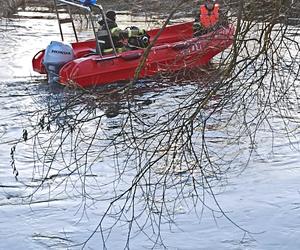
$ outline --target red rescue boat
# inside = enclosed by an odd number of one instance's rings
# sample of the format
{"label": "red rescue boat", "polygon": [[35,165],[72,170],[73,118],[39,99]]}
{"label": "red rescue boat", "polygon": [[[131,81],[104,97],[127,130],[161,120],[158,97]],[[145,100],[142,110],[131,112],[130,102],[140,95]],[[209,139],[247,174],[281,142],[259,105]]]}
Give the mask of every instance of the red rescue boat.
{"label": "red rescue boat", "polygon": [[[136,70],[143,55],[145,49],[139,49],[105,55],[96,52],[98,47],[99,42],[96,36],[95,40],[71,43],[70,50],[56,49],[51,48],[50,52],[56,56],[66,56],[71,58],[57,67],[45,63],[46,59],[47,50],[40,51],[34,57],[32,61],[33,69],[37,72],[50,75],[48,68],[55,68],[53,78],[61,84],[66,85],[77,85],[84,88],[133,79]],[[222,27],[210,33],[197,37],[193,37],[193,21],[169,26],[165,28],[154,45],[151,49],[144,66],[139,76],[140,78],[152,76],[161,72],[174,72],[184,69],[198,67],[208,64],[213,57],[227,48],[233,43],[234,27],[230,25],[226,27]],[[153,29],[146,32],[152,40],[160,29]],[[65,3],[69,1],[59,0]]]}

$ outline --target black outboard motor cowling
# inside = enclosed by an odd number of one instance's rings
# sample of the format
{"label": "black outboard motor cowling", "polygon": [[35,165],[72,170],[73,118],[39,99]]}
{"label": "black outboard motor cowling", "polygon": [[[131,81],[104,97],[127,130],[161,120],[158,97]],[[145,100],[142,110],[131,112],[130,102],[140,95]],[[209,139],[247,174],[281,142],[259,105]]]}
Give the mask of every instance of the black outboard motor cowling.
{"label": "black outboard motor cowling", "polygon": [[51,84],[57,83],[59,75],[59,71],[63,65],[72,60],[75,58],[73,49],[71,45],[66,43],[56,41],[52,41],[47,47],[45,53],[43,61],[43,63],[47,72],[48,76],[48,83]]}

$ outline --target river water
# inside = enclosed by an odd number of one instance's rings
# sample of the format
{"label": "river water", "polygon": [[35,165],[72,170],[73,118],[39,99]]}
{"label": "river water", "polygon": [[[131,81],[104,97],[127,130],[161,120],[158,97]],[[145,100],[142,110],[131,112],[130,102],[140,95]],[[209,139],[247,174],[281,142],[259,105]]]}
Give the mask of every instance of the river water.
{"label": "river water", "polygon": [[[89,161],[96,161],[93,170],[87,169],[84,181],[80,172],[65,178],[66,169],[64,163],[72,158],[72,139],[66,137],[69,143],[52,159],[37,160],[47,148],[47,131],[39,137],[40,141],[30,141],[17,144],[14,154],[18,176],[13,173],[11,150],[17,140],[21,140],[25,128],[32,136],[30,125],[38,123],[42,114],[54,107],[63,107],[75,96],[72,91],[48,86],[44,77],[38,75],[31,70],[31,60],[35,53],[46,46],[50,41],[59,39],[56,19],[19,17],[8,20],[1,20],[0,47],[0,101],[1,105],[0,120],[0,249],[79,249],[97,226],[110,201],[110,195],[118,190],[125,190],[131,183],[134,170],[130,168],[123,173],[121,181],[116,178],[122,170],[114,168],[125,164],[117,161],[126,161],[126,153],[120,155],[116,158],[113,153],[114,148],[106,144],[122,124],[122,117],[126,111],[126,102],[117,98],[112,98],[102,103],[95,113],[101,117],[103,129],[100,134],[107,139],[94,142]],[[160,224],[160,230],[164,245],[153,243],[160,240],[155,231],[155,227],[151,228],[147,222],[142,234],[140,226],[134,225],[134,231],[130,240],[130,249],[164,249],[265,249],[300,249],[300,243],[300,173],[299,134],[296,123],[294,137],[287,138],[284,124],[276,117],[270,117],[276,132],[265,126],[257,135],[257,143],[249,161],[249,145],[246,140],[242,143],[232,141],[230,145],[221,142],[225,135],[214,123],[210,124],[213,133],[209,137],[218,152],[226,152],[234,161],[229,164],[223,180],[216,184],[216,198],[226,215],[222,216],[213,199],[207,195],[206,204],[215,210],[200,205],[177,203],[173,204],[173,223],[169,223],[168,218]],[[145,117],[154,117],[158,110],[170,110],[191,92],[202,86],[187,83],[173,86],[167,83],[164,88],[140,88],[135,103]],[[107,249],[125,249],[131,212],[129,208],[127,218],[122,215],[113,230],[105,232]],[[101,234],[97,232],[84,247],[88,249],[103,249]],[[41,164],[54,164],[46,181],[41,184],[38,179],[47,169]],[[98,125],[88,122],[81,127],[84,133],[80,135],[81,142],[85,142],[85,136],[89,134],[89,127]],[[74,105],[72,112],[61,115],[58,124],[63,124],[70,113],[75,114],[78,106]],[[118,214],[111,213],[104,227],[113,223]],[[93,95],[88,95],[85,102],[80,102],[79,107],[89,106]],[[62,131],[50,142],[54,144],[66,135]],[[113,150],[99,155],[97,151],[103,148]],[[79,35],[87,38],[87,33],[83,30]],[[72,37],[71,31],[67,28],[67,38]],[[20,13],[20,15],[35,15],[32,13]],[[145,220],[146,215],[141,215],[141,221]],[[233,131],[237,128],[232,126],[228,131]],[[294,84],[299,85],[299,78]],[[225,116],[230,116],[229,109]],[[298,115],[297,109],[293,114]],[[128,26],[127,22],[121,25]]]}

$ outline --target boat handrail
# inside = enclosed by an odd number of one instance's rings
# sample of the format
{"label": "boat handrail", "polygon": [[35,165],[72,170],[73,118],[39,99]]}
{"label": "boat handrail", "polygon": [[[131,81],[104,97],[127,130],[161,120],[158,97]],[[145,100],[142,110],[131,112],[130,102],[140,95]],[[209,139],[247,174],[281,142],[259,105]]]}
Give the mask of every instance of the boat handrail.
{"label": "boat handrail", "polygon": [[89,12],[90,12],[90,8],[87,6],[83,6],[82,3],[81,5],[79,1],[65,0],[58,0],[59,2],[64,3],[68,5],[69,5],[83,9]]}
{"label": "boat handrail", "polygon": [[96,45],[96,53],[100,55],[102,57],[103,55],[101,51],[101,47],[100,42],[98,38],[95,26],[93,20],[92,7],[98,9],[104,21],[105,26],[108,32],[109,39],[113,50],[114,55],[116,58],[117,54],[116,50],[112,37],[111,32],[108,25],[105,13],[104,12],[102,5],[96,4],[94,4],[87,6],[82,5],[79,0],[57,0],[58,2],[71,6],[81,9],[87,12],[89,16],[89,19],[92,25],[93,32],[95,37]]}

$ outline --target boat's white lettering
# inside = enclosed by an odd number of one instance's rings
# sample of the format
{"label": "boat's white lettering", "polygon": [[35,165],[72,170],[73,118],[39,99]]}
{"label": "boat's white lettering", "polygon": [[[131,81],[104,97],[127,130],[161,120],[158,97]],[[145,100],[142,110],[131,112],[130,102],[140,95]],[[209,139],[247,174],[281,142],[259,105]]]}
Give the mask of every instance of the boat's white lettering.
{"label": "boat's white lettering", "polygon": [[53,50],[52,48],[51,52],[53,53],[60,54],[66,54],[70,55],[72,53],[65,51]]}
{"label": "boat's white lettering", "polygon": [[191,54],[189,53],[193,53],[197,51],[202,50],[202,45],[199,41],[198,43],[191,44],[188,48],[184,50],[184,53]]}

